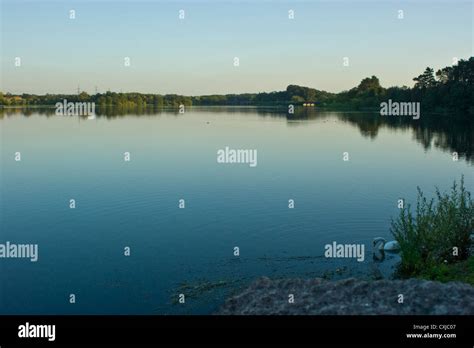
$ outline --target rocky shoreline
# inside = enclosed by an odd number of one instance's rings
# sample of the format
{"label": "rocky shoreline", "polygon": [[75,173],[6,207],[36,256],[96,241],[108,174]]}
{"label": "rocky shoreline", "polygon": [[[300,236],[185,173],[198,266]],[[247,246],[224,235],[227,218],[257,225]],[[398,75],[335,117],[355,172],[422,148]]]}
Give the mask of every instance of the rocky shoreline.
{"label": "rocky shoreline", "polygon": [[394,315],[474,315],[474,287],[466,283],[454,282],[443,283],[418,279],[365,281],[353,278],[335,281],[318,278],[310,279],[277,279],[273,280],[263,277],[253,283],[241,293],[228,299],[216,314],[223,315]]}

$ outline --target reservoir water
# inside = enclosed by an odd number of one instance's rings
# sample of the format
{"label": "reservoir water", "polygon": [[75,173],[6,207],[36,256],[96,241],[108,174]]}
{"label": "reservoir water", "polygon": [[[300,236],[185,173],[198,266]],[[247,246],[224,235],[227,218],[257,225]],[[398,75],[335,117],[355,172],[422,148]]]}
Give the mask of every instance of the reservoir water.
{"label": "reservoir water", "polygon": [[[50,110],[5,110],[1,116],[1,177],[0,242],[38,244],[38,261],[11,258],[0,260],[0,314],[205,314],[214,312],[225,298],[258,277],[324,277],[330,279],[356,277],[372,279],[391,276],[398,255],[389,255],[381,262],[373,259],[371,245],[374,237],[390,239],[390,220],[398,215],[398,199],[415,204],[417,185],[431,198],[437,185],[443,192],[463,175],[467,190],[474,192],[473,164],[473,121],[451,121],[450,116],[424,115],[418,120],[367,113],[351,113],[299,110],[294,116],[272,109],[242,108],[194,108],[181,114],[173,110],[137,112],[105,113],[93,119],[57,116]],[[365,260],[361,262],[354,258],[324,258],[324,246],[333,242],[365,244]],[[217,163],[217,150],[227,148],[257,150],[258,165]],[[185,294],[186,304],[179,303],[179,294]],[[453,162],[453,152],[458,152],[459,160]],[[21,161],[15,161],[16,152],[21,153]],[[130,161],[123,160],[126,152],[130,153]],[[75,200],[75,209],[70,208],[70,199]],[[75,294],[75,303],[70,303],[70,294]],[[294,208],[289,209],[289,200],[293,200]]]}

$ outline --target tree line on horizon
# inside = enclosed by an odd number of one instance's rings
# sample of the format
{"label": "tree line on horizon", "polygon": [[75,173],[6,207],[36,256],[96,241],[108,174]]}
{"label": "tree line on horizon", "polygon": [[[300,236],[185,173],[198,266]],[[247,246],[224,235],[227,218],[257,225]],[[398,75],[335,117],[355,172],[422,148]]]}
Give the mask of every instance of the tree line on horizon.
{"label": "tree line on horizon", "polygon": [[423,109],[436,112],[441,111],[453,111],[464,113],[474,114],[474,85],[474,56],[466,60],[461,60],[455,65],[439,69],[435,74],[434,69],[427,67],[423,73],[413,79],[415,83],[413,89],[405,86],[384,88],[380,84],[379,79],[375,76],[364,78],[357,87],[338,93],[333,93],[296,85],[289,85],[285,91],[220,95],[186,96],[171,94],[164,95],[156,94],[107,92],[90,95],[85,92],[73,95],[63,94],[53,94],[39,95],[27,94],[15,95],[8,93],[4,94],[0,92],[0,106],[52,106],[64,99],[73,102],[95,102],[98,107],[140,108],[151,107],[162,108],[183,106],[287,106],[291,104],[297,106],[307,103],[313,103],[318,107],[335,108],[345,110],[366,110],[378,108],[381,102],[389,100],[404,102],[420,102]]}

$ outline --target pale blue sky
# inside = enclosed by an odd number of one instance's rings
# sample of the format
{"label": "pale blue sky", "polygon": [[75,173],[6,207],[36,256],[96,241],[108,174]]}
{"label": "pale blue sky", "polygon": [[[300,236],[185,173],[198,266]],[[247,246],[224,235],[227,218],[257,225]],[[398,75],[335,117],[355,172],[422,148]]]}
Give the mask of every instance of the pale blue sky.
{"label": "pale blue sky", "polygon": [[[473,53],[473,5],[472,1],[319,1],[94,1],[42,1],[2,0],[2,51],[2,91],[16,93],[74,93],[78,87],[89,92],[110,90],[193,95],[284,90],[288,84],[298,84],[335,92],[354,87],[364,77],[375,75],[379,77],[383,86],[412,85],[412,78],[429,66],[436,69],[452,64],[453,57],[466,58]],[[14,67],[14,57],[22,57],[22,67]],[[288,20],[288,9],[295,9],[295,20]],[[76,20],[69,20],[69,9],[76,10]],[[179,21],[178,12],[181,8],[185,10],[186,18]],[[131,57],[131,67],[124,67],[124,57]],[[233,57],[240,57],[240,67],[233,67]],[[398,10],[404,10],[404,19],[397,19]],[[343,59],[348,56],[350,67],[343,67]]]}

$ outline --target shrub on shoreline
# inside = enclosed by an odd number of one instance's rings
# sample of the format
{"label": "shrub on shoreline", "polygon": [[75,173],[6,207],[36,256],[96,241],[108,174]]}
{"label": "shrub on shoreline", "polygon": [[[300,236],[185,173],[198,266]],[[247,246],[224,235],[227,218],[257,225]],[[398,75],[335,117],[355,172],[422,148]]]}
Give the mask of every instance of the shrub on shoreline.
{"label": "shrub on shoreline", "polygon": [[436,197],[430,200],[426,198],[419,187],[416,208],[413,213],[410,204],[402,208],[397,219],[392,220],[391,233],[400,245],[401,259],[398,269],[398,275],[402,277],[413,277],[431,274],[436,278],[436,273],[432,271],[442,265],[452,264],[466,259],[470,256],[471,238],[474,228],[474,206],[470,193],[464,188],[464,180],[463,176],[459,186],[455,181],[449,193],[441,193],[437,187],[436,192]]}

